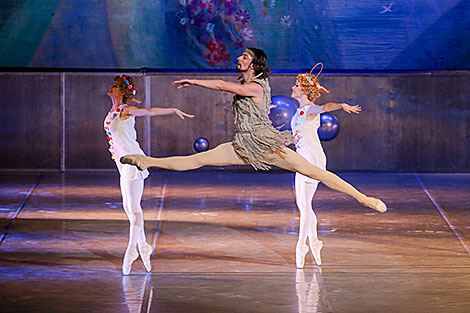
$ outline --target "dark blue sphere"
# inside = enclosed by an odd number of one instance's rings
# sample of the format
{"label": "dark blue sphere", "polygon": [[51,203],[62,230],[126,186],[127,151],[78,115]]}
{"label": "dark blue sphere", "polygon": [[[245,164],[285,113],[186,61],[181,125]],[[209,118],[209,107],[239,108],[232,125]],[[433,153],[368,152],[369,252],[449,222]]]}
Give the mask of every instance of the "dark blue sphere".
{"label": "dark blue sphere", "polygon": [[340,127],[340,125],[338,119],[333,115],[328,113],[324,113],[320,115],[320,126],[318,129],[318,133],[320,140],[325,141],[329,141],[334,139],[337,135],[339,131]]}
{"label": "dark blue sphere", "polygon": [[209,144],[208,140],[202,137],[201,137],[197,139],[196,139],[193,145],[194,148],[196,152],[200,152],[207,151],[209,148]]}
{"label": "dark blue sphere", "polygon": [[297,101],[289,97],[283,96],[273,96],[271,99],[271,103],[277,107],[271,108],[269,116],[273,126],[277,129],[281,131],[287,130],[291,130],[291,119],[295,114],[297,110],[298,106]]}

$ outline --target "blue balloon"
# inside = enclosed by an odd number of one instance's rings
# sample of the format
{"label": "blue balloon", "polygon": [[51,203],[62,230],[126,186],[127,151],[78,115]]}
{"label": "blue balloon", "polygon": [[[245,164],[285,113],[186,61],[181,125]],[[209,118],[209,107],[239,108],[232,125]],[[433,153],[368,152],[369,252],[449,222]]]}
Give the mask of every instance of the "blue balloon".
{"label": "blue balloon", "polygon": [[339,131],[340,127],[340,125],[338,119],[333,115],[328,113],[324,113],[320,115],[320,126],[318,129],[318,133],[320,140],[325,141],[329,141],[334,139],[337,135]]}
{"label": "blue balloon", "polygon": [[196,139],[193,145],[194,148],[196,152],[200,152],[207,151],[209,148],[209,144],[208,140],[202,137],[201,137],[197,139]]}
{"label": "blue balloon", "polygon": [[270,110],[269,117],[271,121],[273,126],[277,129],[281,131],[287,130],[291,130],[291,119],[295,114],[297,110],[298,106],[297,101],[289,97],[283,96],[273,96],[271,99],[271,103],[276,106]]}

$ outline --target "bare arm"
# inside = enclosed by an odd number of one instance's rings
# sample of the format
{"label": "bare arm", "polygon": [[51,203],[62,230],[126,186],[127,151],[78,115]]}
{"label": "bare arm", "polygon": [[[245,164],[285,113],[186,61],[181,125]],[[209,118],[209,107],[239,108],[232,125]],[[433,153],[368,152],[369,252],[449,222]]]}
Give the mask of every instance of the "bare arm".
{"label": "bare arm", "polygon": [[358,105],[352,106],[346,103],[339,103],[329,102],[321,106],[323,107],[323,112],[329,112],[341,109],[348,113],[352,113],[359,114],[361,110],[361,107]]}
{"label": "bare arm", "polygon": [[186,113],[178,109],[174,108],[165,108],[155,107],[148,109],[144,108],[140,108],[133,106],[127,106],[123,111],[122,115],[127,116],[151,116],[168,115],[175,114],[181,118],[181,119],[188,118],[192,118],[195,116]]}
{"label": "bare arm", "polygon": [[178,85],[176,89],[179,89],[193,85],[209,89],[230,92],[242,96],[246,96],[261,99],[263,98],[264,92],[262,86],[256,83],[252,82],[244,84],[240,84],[226,81],[218,79],[211,80],[189,79],[183,79],[181,80],[173,81],[171,85]]}
{"label": "bare arm", "polygon": [[308,109],[307,114],[309,116],[320,114],[325,112],[324,110],[324,106],[317,105],[313,105]]}

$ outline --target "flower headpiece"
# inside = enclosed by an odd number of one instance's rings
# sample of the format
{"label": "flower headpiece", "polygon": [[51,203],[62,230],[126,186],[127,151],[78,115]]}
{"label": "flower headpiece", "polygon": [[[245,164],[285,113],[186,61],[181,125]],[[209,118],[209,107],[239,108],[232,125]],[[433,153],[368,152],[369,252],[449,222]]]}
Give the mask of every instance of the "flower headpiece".
{"label": "flower headpiece", "polygon": [[[300,74],[297,76],[297,80],[300,84],[302,88],[308,96],[310,101],[313,101],[320,97],[320,92],[330,93],[325,87],[321,86],[318,80],[318,76],[319,76],[323,69],[323,63],[317,63],[311,70],[309,73]],[[312,75],[313,70],[319,65],[322,66],[320,70],[316,75]]]}
{"label": "flower headpiece", "polygon": [[134,96],[136,94],[136,90],[134,86],[131,84],[130,83],[126,76],[125,75],[121,75],[121,77],[124,81],[126,85],[131,91]]}

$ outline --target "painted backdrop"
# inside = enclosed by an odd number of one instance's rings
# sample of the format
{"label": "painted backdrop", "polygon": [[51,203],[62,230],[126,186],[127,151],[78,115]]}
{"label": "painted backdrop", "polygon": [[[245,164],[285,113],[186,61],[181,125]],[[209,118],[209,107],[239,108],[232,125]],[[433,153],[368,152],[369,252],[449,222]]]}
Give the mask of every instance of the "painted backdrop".
{"label": "painted backdrop", "polygon": [[329,69],[375,69],[380,70],[403,69],[429,70],[440,69],[470,69],[470,0],[177,0],[169,1],[147,0],[132,1],[108,0],[3,0],[0,10],[0,67],[47,67],[108,69],[113,68],[206,69],[222,69],[233,68],[236,57],[247,47],[254,46],[264,49],[269,57],[269,66],[278,69],[292,69],[307,68],[320,60]]}

